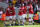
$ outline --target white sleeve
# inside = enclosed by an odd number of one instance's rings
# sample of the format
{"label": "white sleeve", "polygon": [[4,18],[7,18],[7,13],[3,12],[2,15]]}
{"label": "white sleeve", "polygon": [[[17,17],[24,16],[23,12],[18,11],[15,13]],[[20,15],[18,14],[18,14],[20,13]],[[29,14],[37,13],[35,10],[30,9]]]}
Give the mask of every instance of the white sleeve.
{"label": "white sleeve", "polygon": [[3,12],[2,13],[3,15]]}
{"label": "white sleeve", "polygon": [[0,13],[1,14],[3,14],[2,10]]}
{"label": "white sleeve", "polygon": [[16,7],[13,8],[16,9]]}

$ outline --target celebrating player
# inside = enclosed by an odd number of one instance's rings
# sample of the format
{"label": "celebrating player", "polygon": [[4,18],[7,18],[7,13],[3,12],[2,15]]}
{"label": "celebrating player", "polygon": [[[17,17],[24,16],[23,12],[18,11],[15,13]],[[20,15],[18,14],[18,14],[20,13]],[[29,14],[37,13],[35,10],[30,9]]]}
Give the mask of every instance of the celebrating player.
{"label": "celebrating player", "polygon": [[23,10],[24,8],[22,4],[21,3],[21,7],[19,9],[18,18],[19,26],[20,24],[20,19],[22,21],[21,24],[23,24]]}
{"label": "celebrating player", "polygon": [[25,18],[27,18],[27,7],[25,3],[24,5],[23,16],[23,20],[24,22],[22,23],[25,23]]}
{"label": "celebrating player", "polygon": [[30,17],[29,22],[30,24],[31,20],[33,23],[33,18],[32,20],[33,15],[33,7],[28,1],[28,4],[29,8],[28,6],[29,12],[29,19]]}
{"label": "celebrating player", "polygon": [[[11,8],[7,7],[6,14],[6,20],[9,21],[11,17],[10,18],[11,12],[10,14],[10,9]],[[9,4],[9,6],[10,6],[10,5]],[[11,22],[11,21],[10,20],[10,22]]]}
{"label": "celebrating player", "polygon": [[13,20],[13,25],[15,25],[16,16],[15,11],[15,6],[14,8],[13,3],[10,9],[11,17],[10,21],[11,20]]}

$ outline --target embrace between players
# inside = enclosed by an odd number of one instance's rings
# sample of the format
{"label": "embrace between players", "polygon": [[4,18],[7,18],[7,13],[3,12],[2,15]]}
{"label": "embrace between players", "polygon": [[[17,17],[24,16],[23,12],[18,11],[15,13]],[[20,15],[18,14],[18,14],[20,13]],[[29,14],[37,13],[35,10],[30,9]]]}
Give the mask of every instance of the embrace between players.
{"label": "embrace between players", "polygon": [[[24,4],[21,4],[21,6],[19,7],[18,11],[19,10],[19,13],[18,13],[18,22],[20,26],[20,23],[23,25],[24,25],[25,22],[25,18],[27,18],[27,12],[28,12],[29,16],[30,19],[29,19],[29,24],[31,21],[33,22],[32,16],[33,17],[33,8],[32,5],[30,3],[28,3],[28,6],[25,5],[24,7]],[[16,18],[16,13],[15,12],[16,9],[15,8],[12,3],[12,5],[9,5],[9,7],[7,9],[5,13],[6,13],[6,20],[9,20],[11,22],[9,23],[10,26],[12,24],[12,21],[13,21],[13,25],[15,25],[15,22],[17,18]],[[5,21],[5,24],[6,24],[6,21]],[[22,22],[19,21],[21,20]],[[27,11],[27,10],[29,10]],[[28,11],[29,11],[29,12]]]}

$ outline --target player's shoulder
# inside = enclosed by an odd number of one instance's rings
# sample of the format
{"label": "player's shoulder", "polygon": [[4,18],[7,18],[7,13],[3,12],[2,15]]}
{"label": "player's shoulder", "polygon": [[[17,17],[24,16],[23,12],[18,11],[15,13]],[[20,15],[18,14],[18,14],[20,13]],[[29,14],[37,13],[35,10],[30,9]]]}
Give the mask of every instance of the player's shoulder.
{"label": "player's shoulder", "polygon": [[16,9],[15,5],[13,8]]}
{"label": "player's shoulder", "polygon": [[32,6],[31,4],[30,6]]}
{"label": "player's shoulder", "polygon": [[31,4],[30,7],[33,7]]}
{"label": "player's shoulder", "polygon": [[21,7],[18,8],[21,9]]}

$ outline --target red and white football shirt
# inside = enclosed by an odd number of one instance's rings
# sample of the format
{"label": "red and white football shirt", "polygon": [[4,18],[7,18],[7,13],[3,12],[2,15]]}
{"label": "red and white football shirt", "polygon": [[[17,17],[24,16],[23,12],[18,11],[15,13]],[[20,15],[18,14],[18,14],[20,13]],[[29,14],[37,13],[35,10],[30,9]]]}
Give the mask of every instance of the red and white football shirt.
{"label": "red and white football shirt", "polygon": [[26,6],[24,6],[24,8],[23,13],[26,14],[27,10]]}
{"label": "red and white football shirt", "polygon": [[6,11],[6,16],[10,16],[10,11],[9,13],[10,9],[9,6]]}
{"label": "red and white football shirt", "polygon": [[29,5],[29,13],[32,14],[33,14],[33,6],[31,5]]}
{"label": "red and white football shirt", "polygon": [[23,11],[24,7],[20,7],[19,10],[20,8],[18,15],[23,15]]}
{"label": "red and white football shirt", "polygon": [[12,7],[10,8],[11,16],[15,15],[15,9],[16,8]]}

